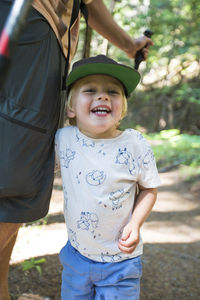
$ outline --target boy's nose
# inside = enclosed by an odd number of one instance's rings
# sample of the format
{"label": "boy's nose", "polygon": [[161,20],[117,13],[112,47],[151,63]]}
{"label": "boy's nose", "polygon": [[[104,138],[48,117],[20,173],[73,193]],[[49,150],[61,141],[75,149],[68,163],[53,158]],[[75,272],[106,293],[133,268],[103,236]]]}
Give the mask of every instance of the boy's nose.
{"label": "boy's nose", "polygon": [[100,93],[98,96],[98,100],[100,100],[109,101],[109,97],[108,93],[104,92]]}

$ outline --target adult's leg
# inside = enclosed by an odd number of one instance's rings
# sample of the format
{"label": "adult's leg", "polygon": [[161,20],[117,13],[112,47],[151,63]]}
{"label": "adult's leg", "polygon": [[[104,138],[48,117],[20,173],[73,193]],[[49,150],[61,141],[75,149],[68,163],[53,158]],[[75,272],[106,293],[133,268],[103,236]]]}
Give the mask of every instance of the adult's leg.
{"label": "adult's leg", "polygon": [[8,290],[8,277],[9,263],[12,252],[21,223],[0,223],[0,300],[9,300],[10,298]]}

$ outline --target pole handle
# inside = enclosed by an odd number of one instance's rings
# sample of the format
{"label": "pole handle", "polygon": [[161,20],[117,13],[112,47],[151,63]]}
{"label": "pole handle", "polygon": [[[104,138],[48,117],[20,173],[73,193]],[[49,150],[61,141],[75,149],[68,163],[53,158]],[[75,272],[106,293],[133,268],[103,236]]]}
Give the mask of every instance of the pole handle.
{"label": "pole handle", "polygon": [[[139,67],[139,66],[142,61],[144,61],[144,56],[141,48],[139,51],[137,51],[135,58],[135,65],[134,67],[137,71]],[[152,38],[150,37],[154,34],[153,33],[151,30],[147,29],[146,31],[145,29],[144,35],[148,37],[148,38]],[[147,43],[143,49],[147,47],[148,45]]]}

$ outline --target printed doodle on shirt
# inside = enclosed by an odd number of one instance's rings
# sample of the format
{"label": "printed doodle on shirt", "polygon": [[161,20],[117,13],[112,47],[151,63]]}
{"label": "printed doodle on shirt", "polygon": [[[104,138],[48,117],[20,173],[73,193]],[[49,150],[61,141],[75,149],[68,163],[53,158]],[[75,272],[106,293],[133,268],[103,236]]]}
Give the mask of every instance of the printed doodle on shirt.
{"label": "printed doodle on shirt", "polygon": [[86,175],[86,181],[89,185],[96,186],[100,185],[101,184],[105,181],[106,177],[105,173],[103,171],[97,170],[92,170],[94,171],[90,172]]}
{"label": "printed doodle on shirt", "polygon": [[79,142],[80,145],[84,147],[90,147],[94,148],[95,146],[95,142],[93,141],[88,140],[84,138],[80,137],[78,133],[76,133],[76,138],[78,143]]}
{"label": "printed doodle on shirt", "polygon": [[63,151],[60,152],[60,159],[63,167],[68,168],[69,168],[70,161],[73,160],[74,160],[75,156],[75,153],[77,152],[70,150],[72,149],[67,148],[65,152]]}
{"label": "printed doodle on shirt", "polygon": [[121,260],[121,256],[117,254],[115,255],[111,255],[107,252],[108,253],[103,254],[105,253],[101,253],[101,258],[102,262],[116,262]]}
{"label": "printed doodle on shirt", "polygon": [[149,149],[145,155],[143,159],[143,165],[145,169],[149,169],[153,166],[154,162],[154,155],[151,149],[149,147]]}
{"label": "printed doodle on shirt", "polygon": [[97,214],[93,213],[85,212],[81,212],[80,220],[78,221],[77,222],[77,227],[80,229],[88,231],[98,227],[99,220]]}
{"label": "printed doodle on shirt", "polygon": [[70,242],[72,245],[73,246],[78,249],[79,245],[78,241],[77,240],[76,232],[75,232],[71,229],[69,229],[68,233]]}
{"label": "printed doodle on shirt", "polygon": [[82,173],[80,170],[76,176],[77,183],[80,184],[81,180],[80,182],[81,178],[80,180]]}
{"label": "printed doodle on shirt", "polygon": [[132,155],[129,151],[128,152],[126,148],[122,149],[118,149],[118,154],[116,158],[116,164],[120,164],[124,165],[123,164],[127,166],[131,175],[135,175],[136,174],[136,170],[135,161],[132,156]]}
{"label": "printed doodle on shirt", "polygon": [[112,202],[112,210],[114,210],[118,209],[122,207],[122,201],[126,195],[128,193],[123,190],[125,189],[120,189],[118,190],[110,193],[109,200],[113,201]]}
{"label": "printed doodle on shirt", "polygon": [[100,147],[101,148],[98,152],[98,154],[100,154],[104,156],[106,156],[106,152],[104,152],[103,147],[104,149],[104,144],[101,144]]}
{"label": "printed doodle on shirt", "polygon": [[137,132],[136,135],[139,141],[140,139],[140,141],[143,140],[145,141],[145,139],[143,135],[139,132]]}
{"label": "printed doodle on shirt", "polygon": [[66,208],[68,204],[68,195],[67,190],[65,184],[63,188],[64,198],[64,204]]}

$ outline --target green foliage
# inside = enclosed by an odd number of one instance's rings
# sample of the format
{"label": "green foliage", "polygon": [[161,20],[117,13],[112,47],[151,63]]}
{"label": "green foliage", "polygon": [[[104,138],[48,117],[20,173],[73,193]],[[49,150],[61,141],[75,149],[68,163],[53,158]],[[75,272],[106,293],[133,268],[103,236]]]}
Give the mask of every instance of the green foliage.
{"label": "green foliage", "polygon": [[[151,49],[147,65],[143,71],[146,75],[152,66],[153,65],[161,68],[165,67],[167,71],[168,66],[173,59],[178,59],[181,64],[188,61],[190,62],[199,60],[199,54],[200,38],[199,34],[200,30],[200,6],[199,1],[193,0],[162,0],[164,1],[154,0],[149,1],[143,0],[104,0],[107,7],[111,11],[116,22],[131,36],[135,38],[143,34],[145,29],[150,28],[154,33],[153,37],[154,45]],[[108,55],[130,65],[133,65],[133,61],[126,56],[127,55],[113,45],[109,45]],[[91,55],[95,55],[101,53],[102,51],[103,38],[94,31],[91,46]],[[82,20],[81,26],[80,43],[78,51],[80,58],[80,52],[83,47],[85,22]]]}
{"label": "green foliage", "polygon": [[176,163],[193,167],[200,166],[200,136],[192,136],[185,134],[179,134],[179,130],[173,129],[175,130],[165,130],[160,132],[160,134],[156,133],[157,134],[150,134],[146,137],[152,142],[152,147],[159,167],[161,167]]}
{"label": "green foliage", "polygon": [[25,227],[32,226],[40,226],[47,225],[48,221],[48,214],[47,216],[43,218],[32,222],[28,222],[25,224],[24,225]]}
{"label": "green foliage", "polygon": [[198,59],[198,51],[200,40],[198,33],[200,30],[200,6],[197,1],[185,0],[172,0],[170,1],[166,0],[161,2],[157,0],[152,0],[148,13],[151,21],[151,27],[155,32],[155,46],[153,50],[157,52],[155,54],[160,55],[168,57],[169,60],[179,55],[183,55],[183,58],[186,59],[186,54],[190,52],[190,57],[193,59]]}
{"label": "green foliage", "polygon": [[[149,28],[155,33],[152,37],[154,44],[150,49],[147,62],[141,64],[139,70],[142,76],[141,82],[133,96],[139,98],[143,106],[151,106],[153,102],[157,107],[155,116],[152,120],[152,124],[141,124],[137,121],[129,122],[131,128],[137,124],[147,128],[147,131],[154,131],[176,127],[184,131],[198,133],[200,129],[199,125],[198,116],[200,109],[200,95],[199,82],[200,68],[199,59],[200,37],[200,2],[195,0],[148,0],[104,0],[107,7],[112,13],[115,20],[128,34],[134,38],[142,35],[145,29]],[[126,54],[115,46],[109,44],[107,51],[109,56],[131,67],[134,67],[134,60],[128,58]],[[102,36],[93,31],[91,46],[90,56],[105,53],[105,41]],[[85,26],[85,22],[82,17],[80,29],[80,34],[78,50],[74,60],[81,59],[84,42]],[[192,80],[197,81],[196,87],[193,83]],[[144,93],[138,96],[137,91]]]}
{"label": "green foliage", "polygon": [[200,88],[193,88],[187,83],[185,83],[183,84],[177,88],[174,94],[174,97],[175,95],[177,101],[180,101],[187,100],[188,102],[200,104]]}
{"label": "green foliage", "polygon": [[46,261],[46,259],[44,258],[39,259],[31,258],[30,260],[26,260],[20,264],[22,265],[22,270],[24,271],[29,270],[34,268],[38,271],[40,275],[42,274],[42,270],[40,264],[45,263]]}
{"label": "green foliage", "polygon": [[163,130],[158,133],[154,133],[147,135],[147,139],[148,138],[151,140],[170,140],[172,138],[176,137],[180,135],[180,131],[177,129],[172,129],[168,130]]}

